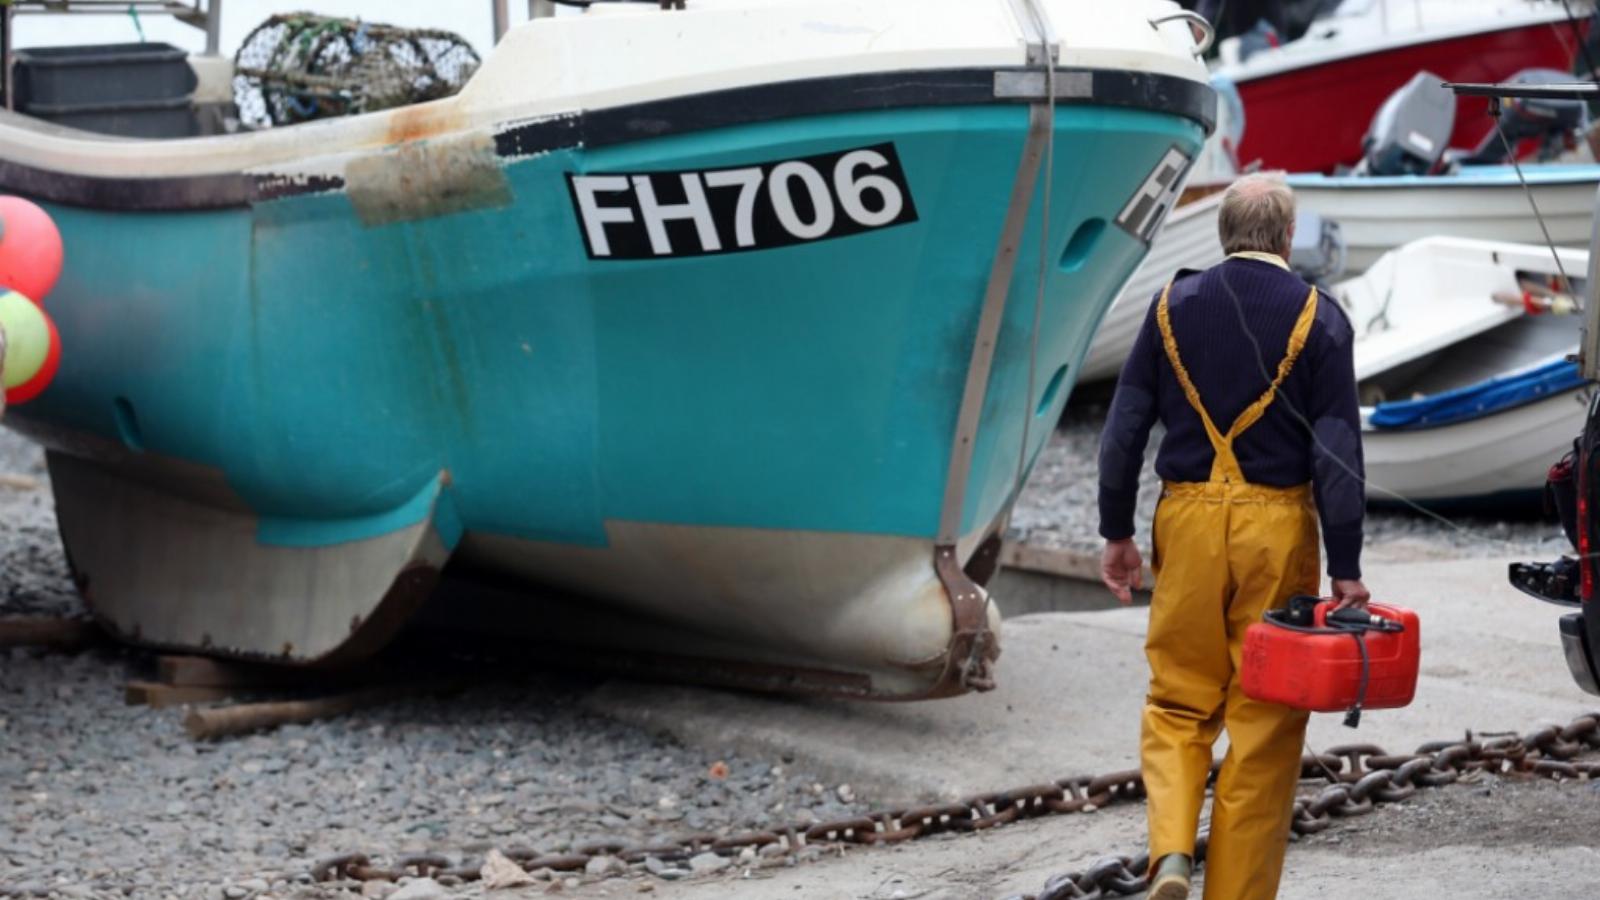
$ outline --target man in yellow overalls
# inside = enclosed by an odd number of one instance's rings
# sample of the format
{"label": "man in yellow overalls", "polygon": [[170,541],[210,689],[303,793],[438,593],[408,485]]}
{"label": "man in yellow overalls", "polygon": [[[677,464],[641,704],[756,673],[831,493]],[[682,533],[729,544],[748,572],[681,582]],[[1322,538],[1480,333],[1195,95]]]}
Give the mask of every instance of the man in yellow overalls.
{"label": "man in yellow overalls", "polygon": [[1151,674],[1142,723],[1141,756],[1148,801],[1152,899],[1186,898],[1214,741],[1225,727],[1230,741],[1213,796],[1204,893],[1206,900],[1271,900],[1277,893],[1299,771],[1307,713],[1245,698],[1238,677],[1245,628],[1294,595],[1319,593],[1319,514],[1333,595],[1343,606],[1364,606],[1368,599],[1359,570],[1364,496],[1351,326],[1338,306],[1287,268],[1294,223],[1294,197],[1281,180],[1259,174],[1238,180],[1224,195],[1218,225],[1227,260],[1205,272],[1181,272],[1158,296],[1123,370],[1102,439],[1099,482],[1104,581],[1124,604],[1141,584],[1142,558],[1132,539],[1140,469],[1149,432],[1157,419],[1166,427],[1155,463],[1163,485],[1153,527],[1152,563],[1156,576],[1146,648]]}

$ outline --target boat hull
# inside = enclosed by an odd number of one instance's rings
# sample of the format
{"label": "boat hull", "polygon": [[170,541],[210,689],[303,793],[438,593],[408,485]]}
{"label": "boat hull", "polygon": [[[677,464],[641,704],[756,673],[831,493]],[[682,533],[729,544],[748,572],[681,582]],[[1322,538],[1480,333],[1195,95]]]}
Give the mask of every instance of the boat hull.
{"label": "boat hull", "polygon": [[[382,202],[344,190],[308,191],[225,209],[133,213],[49,203],[69,248],[81,247],[50,302],[67,350],[56,384],[11,421],[49,446],[68,553],[93,608],[116,632],[143,643],[299,663],[340,663],[369,653],[411,616],[447,560],[583,599],[559,638],[662,651],[662,628],[695,635],[669,649],[720,659],[833,672],[861,696],[912,696],[948,690],[954,599],[937,565],[954,439],[996,245],[1031,123],[1028,105],[1011,103],[822,115],[524,154],[500,133],[390,147],[343,163],[348,173],[410,151],[405,169],[461,179],[447,189],[414,181]],[[1057,110],[1049,237],[1031,204],[1012,268],[951,548],[958,569],[998,527],[1070,389],[1095,322],[1147,249],[1139,238],[1111,224],[1173,148],[1192,158],[1205,132],[1194,120],[1150,111],[1064,106]],[[638,259],[598,258],[572,193],[575,174],[717,171],[892,146],[916,219],[843,236],[765,249]],[[510,148],[487,173],[471,167],[487,147]],[[528,598],[535,631],[551,620]],[[669,240],[694,242],[695,230],[673,228]],[[1000,608],[977,600],[992,630]]]}
{"label": "boat hull", "polygon": [[[1541,21],[1498,30],[1450,36],[1443,39],[1390,46],[1252,77],[1242,72],[1234,76],[1245,110],[1247,126],[1238,154],[1241,165],[1259,160],[1264,167],[1295,172],[1330,172],[1340,165],[1352,165],[1360,159],[1362,139],[1381,104],[1419,71],[1430,71],[1451,82],[1496,82],[1533,67],[1571,70],[1575,44],[1572,34],[1559,22]],[[1462,97],[1458,101],[1450,146],[1473,149],[1489,132],[1491,123],[1481,98]]]}
{"label": "boat hull", "polygon": [[1486,504],[1515,498],[1536,500],[1552,463],[1571,450],[1574,439],[1584,427],[1591,388],[1563,392],[1529,404],[1457,424],[1408,430],[1364,429],[1363,436],[1369,503],[1400,503],[1400,498],[1426,503]]}
{"label": "boat hull", "polygon": [[[1384,257],[1366,273],[1334,287],[1356,327],[1354,368],[1365,403],[1432,397],[1529,370],[1562,358],[1575,344],[1579,323],[1572,316],[1532,316],[1494,299],[1495,295],[1519,296],[1523,279],[1556,282],[1564,272],[1576,278],[1588,273],[1588,252],[1564,249],[1555,254],[1545,245],[1433,237],[1406,245]],[[1364,406],[1362,436],[1368,482],[1367,500],[1379,504],[1400,502],[1455,503],[1488,507],[1511,500],[1537,498],[1550,464],[1567,452],[1584,425],[1589,387],[1556,392],[1524,404],[1479,413],[1478,417],[1446,424],[1416,424],[1401,428],[1371,426],[1372,405]]]}
{"label": "boat hull", "polygon": [[[1539,219],[1530,212],[1528,196],[1512,169],[1496,167],[1485,173],[1448,176],[1379,178],[1296,176],[1289,177],[1299,207],[1338,222],[1348,250],[1346,272],[1355,275],[1365,271],[1385,253],[1411,242],[1437,236],[1535,244],[1546,241]],[[1525,167],[1529,188],[1551,239],[1559,246],[1588,247],[1600,175],[1600,165]]]}

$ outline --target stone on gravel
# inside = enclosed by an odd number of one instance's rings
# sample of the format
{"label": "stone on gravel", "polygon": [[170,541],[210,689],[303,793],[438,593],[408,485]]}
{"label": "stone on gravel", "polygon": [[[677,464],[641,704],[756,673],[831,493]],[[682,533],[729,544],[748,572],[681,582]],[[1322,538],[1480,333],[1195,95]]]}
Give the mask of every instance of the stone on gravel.
{"label": "stone on gravel", "polygon": [[691,872],[697,875],[702,875],[714,873],[729,867],[732,861],[715,853],[705,852],[692,857],[689,861],[689,865]]}
{"label": "stone on gravel", "polygon": [[676,880],[688,874],[687,870],[669,865],[658,858],[649,855],[644,862],[645,868],[651,874],[664,880]]}
{"label": "stone on gravel", "polygon": [[388,895],[388,900],[448,900],[450,894],[442,885],[430,878],[419,878],[402,885],[393,893]]}
{"label": "stone on gravel", "polygon": [[602,855],[590,858],[585,866],[585,874],[590,876],[603,877],[621,873],[627,871],[627,866],[621,859],[611,856]]}
{"label": "stone on gravel", "polygon": [[486,855],[484,863],[480,870],[480,876],[483,886],[489,890],[494,890],[528,885],[534,883],[534,878],[520,866],[496,849],[490,849]]}

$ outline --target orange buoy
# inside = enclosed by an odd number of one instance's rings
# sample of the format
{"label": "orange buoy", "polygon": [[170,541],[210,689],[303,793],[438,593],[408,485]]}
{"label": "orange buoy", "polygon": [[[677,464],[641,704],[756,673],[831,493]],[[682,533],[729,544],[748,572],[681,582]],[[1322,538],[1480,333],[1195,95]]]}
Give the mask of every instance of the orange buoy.
{"label": "orange buoy", "polygon": [[5,344],[4,362],[0,367],[0,377],[7,404],[20,404],[32,399],[42,392],[54,378],[60,364],[60,339],[55,325],[43,308],[23,294],[15,290],[9,290],[0,295],[0,332],[4,332]]}
{"label": "orange buoy", "polygon": [[63,245],[59,230],[48,214],[36,204],[16,196],[0,196],[0,285],[18,291],[35,302],[41,302],[54,286],[61,272],[63,263]]}

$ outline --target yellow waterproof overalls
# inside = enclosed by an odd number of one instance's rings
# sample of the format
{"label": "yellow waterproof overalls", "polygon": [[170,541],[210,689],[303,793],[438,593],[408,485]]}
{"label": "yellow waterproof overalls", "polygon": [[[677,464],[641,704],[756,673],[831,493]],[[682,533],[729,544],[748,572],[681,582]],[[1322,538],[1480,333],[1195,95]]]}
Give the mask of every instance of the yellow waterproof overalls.
{"label": "yellow waterproof overalls", "polygon": [[1168,310],[1170,283],[1158,302],[1157,319],[1165,351],[1184,394],[1203,423],[1216,455],[1206,483],[1165,483],[1155,518],[1153,565],[1156,574],[1146,651],[1152,675],[1142,721],[1141,756],[1146,788],[1152,865],[1170,852],[1192,855],[1215,741],[1222,726],[1228,731],[1229,748],[1216,783],[1204,880],[1204,900],[1269,900],[1276,895],[1287,841],[1308,713],[1248,699],[1239,686],[1241,651],[1246,628],[1293,594],[1316,593],[1320,583],[1318,529],[1309,485],[1281,488],[1247,483],[1232,448],[1235,439],[1260,419],[1299,357],[1314,320],[1318,293],[1311,289],[1274,380],[1261,397],[1243,411],[1225,434],[1217,430],[1181,361]]}

